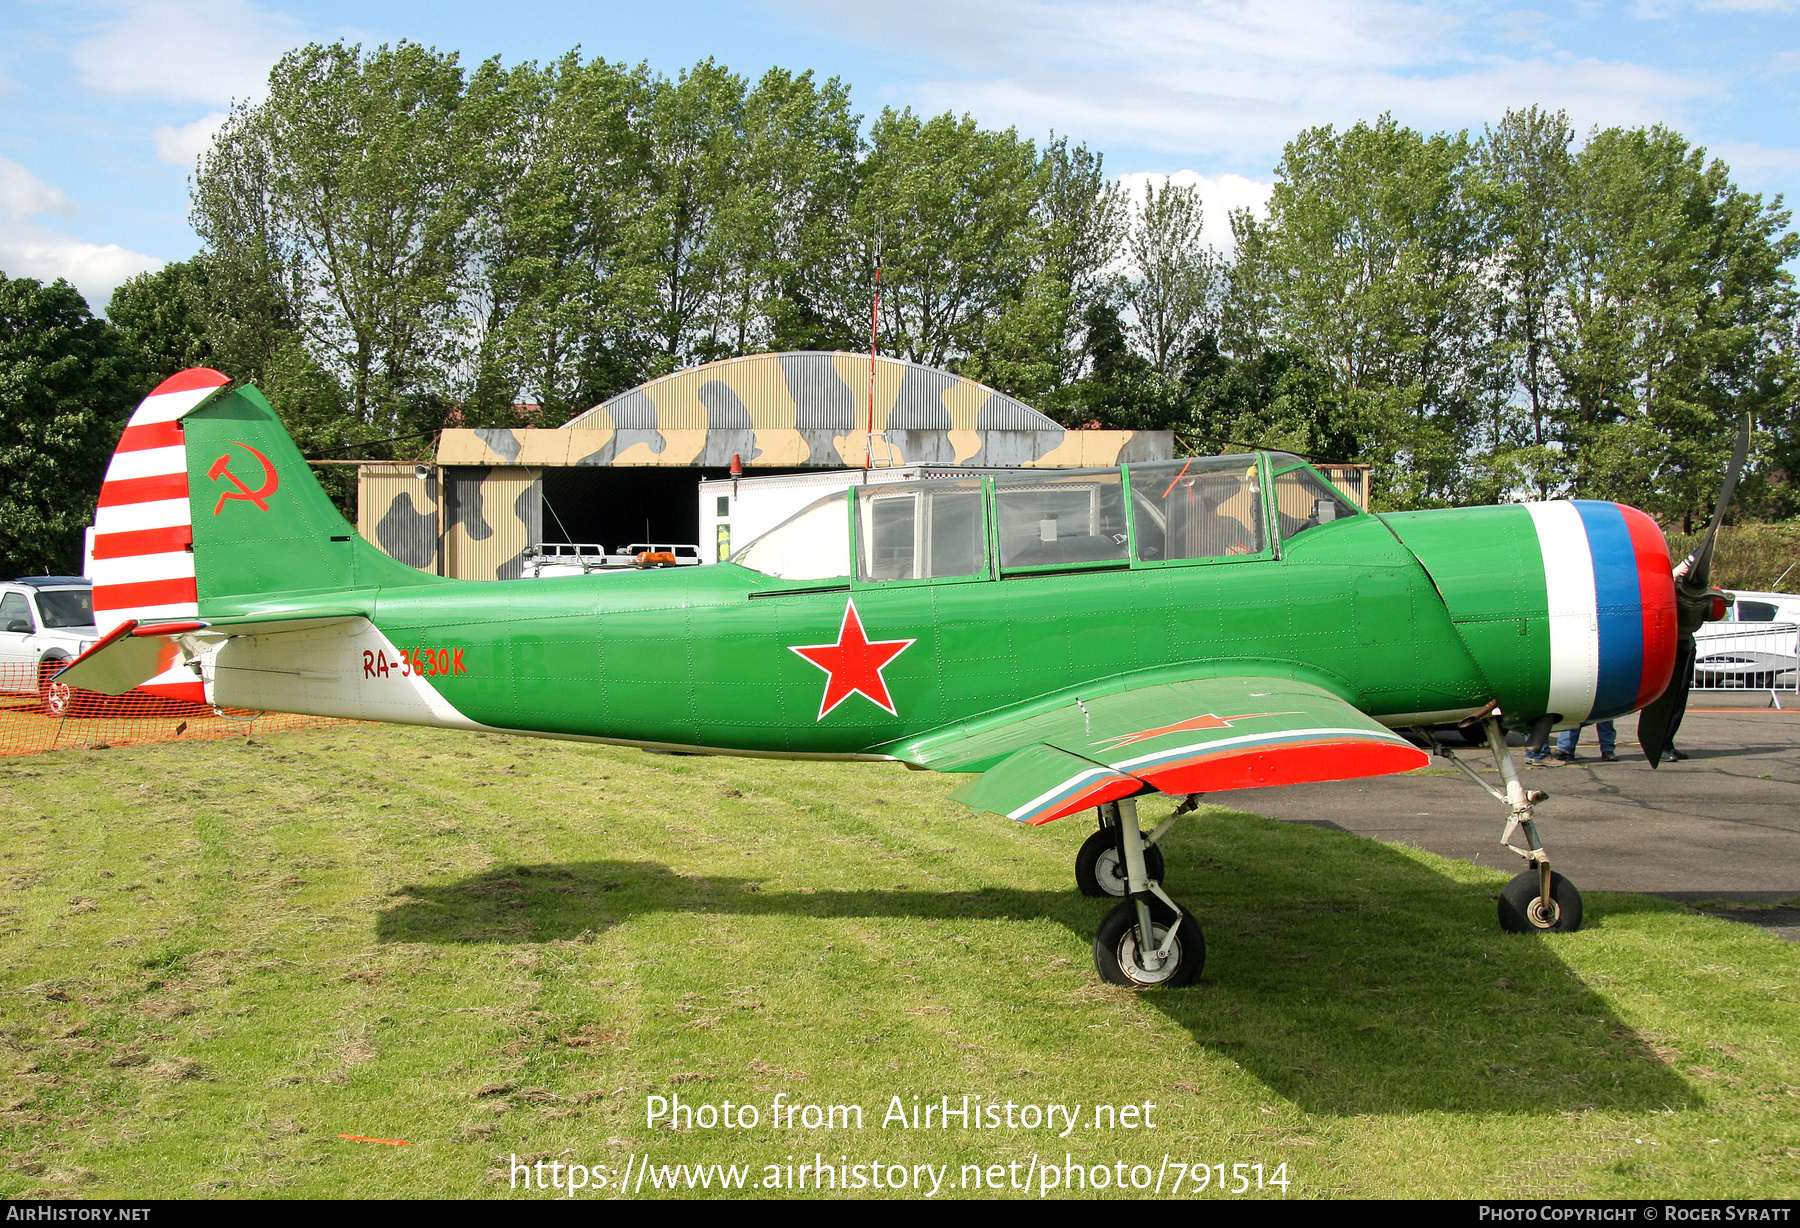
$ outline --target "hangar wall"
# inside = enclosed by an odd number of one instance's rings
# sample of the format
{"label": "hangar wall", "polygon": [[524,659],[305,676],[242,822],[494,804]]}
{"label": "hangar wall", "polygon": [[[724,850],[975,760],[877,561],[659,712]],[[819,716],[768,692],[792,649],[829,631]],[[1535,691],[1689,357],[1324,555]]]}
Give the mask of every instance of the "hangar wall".
{"label": "hangar wall", "polygon": [[[722,360],[662,376],[577,415],[561,428],[446,429],[439,437],[436,470],[423,480],[408,466],[369,464],[359,471],[359,529],[367,539],[408,564],[459,578],[506,579],[520,575],[524,548],[544,539],[545,523],[618,524],[628,510],[631,540],[638,539],[637,517],[651,516],[649,536],[685,541],[695,536],[693,489],[701,476],[722,476],[736,461],[748,472],[926,465],[973,469],[1106,467],[1125,462],[1168,459],[1175,451],[1171,432],[1070,430],[1011,396],[952,373],[893,358],[838,352],[788,352]],[[606,470],[681,470],[686,488],[674,498],[667,482],[608,480]],[[543,474],[548,469],[593,473],[588,481],[558,474],[558,516],[545,516]],[[681,507],[679,520],[657,509]]]}

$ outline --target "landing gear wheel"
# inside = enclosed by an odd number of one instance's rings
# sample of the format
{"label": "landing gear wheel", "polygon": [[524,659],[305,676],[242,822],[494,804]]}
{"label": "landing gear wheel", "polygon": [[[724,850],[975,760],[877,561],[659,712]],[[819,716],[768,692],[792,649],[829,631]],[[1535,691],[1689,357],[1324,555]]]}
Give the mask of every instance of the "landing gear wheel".
{"label": "landing gear wheel", "polygon": [[1516,933],[1569,932],[1579,930],[1582,919],[1582,899],[1578,889],[1559,873],[1551,873],[1551,906],[1547,912],[1542,903],[1538,872],[1532,868],[1516,876],[1501,893],[1498,905],[1499,922],[1504,930]]}
{"label": "landing gear wheel", "polygon": [[41,661],[38,668],[38,676],[40,703],[45,714],[54,718],[63,718],[69,714],[73,694],[69,684],[55,681],[55,675],[69,664],[66,659],[58,658]]}
{"label": "landing gear wheel", "polygon": [[[1191,984],[1201,975],[1206,957],[1205,940],[1199,923],[1184,909],[1173,946],[1157,970],[1146,969],[1139,947],[1135,902],[1127,900],[1111,911],[1099,926],[1094,942],[1094,959],[1099,975],[1107,982],[1133,988],[1179,987]],[[1150,904],[1154,940],[1159,945],[1164,941],[1175,914],[1158,899]]]}
{"label": "landing gear wheel", "polygon": [[[1123,858],[1118,847],[1117,828],[1110,827],[1094,831],[1079,850],[1075,863],[1075,875],[1078,888],[1083,895],[1095,898],[1123,898],[1128,890],[1127,877]],[[1164,861],[1159,848],[1150,845],[1144,851],[1146,871],[1149,878],[1160,882],[1164,875]]]}

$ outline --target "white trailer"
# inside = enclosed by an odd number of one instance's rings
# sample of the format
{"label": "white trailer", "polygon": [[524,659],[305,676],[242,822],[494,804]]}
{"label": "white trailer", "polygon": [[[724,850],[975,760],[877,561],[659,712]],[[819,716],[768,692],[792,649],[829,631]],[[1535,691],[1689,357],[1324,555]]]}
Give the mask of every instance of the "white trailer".
{"label": "white trailer", "polygon": [[708,561],[725,561],[735,552],[818,499],[856,485],[916,481],[944,477],[965,477],[993,473],[1018,473],[1018,469],[961,467],[937,465],[913,465],[866,469],[832,469],[797,474],[703,480],[699,483],[699,516],[701,549]]}

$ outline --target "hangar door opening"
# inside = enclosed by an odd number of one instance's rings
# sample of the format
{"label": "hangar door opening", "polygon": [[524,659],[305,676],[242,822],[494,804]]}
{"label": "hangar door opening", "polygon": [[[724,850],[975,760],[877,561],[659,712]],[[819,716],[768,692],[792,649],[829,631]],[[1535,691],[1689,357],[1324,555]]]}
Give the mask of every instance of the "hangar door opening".
{"label": "hangar door opening", "polygon": [[[612,551],[637,541],[702,546],[701,557],[710,560],[713,551],[699,541],[698,489],[700,481],[730,478],[729,469],[706,467],[631,467],[575,466],[542,469],[542,541],[598,544]],[[770,468],[750,471],[757,476],[810,470]]]}

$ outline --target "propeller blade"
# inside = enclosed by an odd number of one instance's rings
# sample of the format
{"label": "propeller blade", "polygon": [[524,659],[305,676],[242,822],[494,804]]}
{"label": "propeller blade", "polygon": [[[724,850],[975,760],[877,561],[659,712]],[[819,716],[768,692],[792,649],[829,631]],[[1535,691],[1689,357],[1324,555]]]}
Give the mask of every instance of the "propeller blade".
{"label": "propeller blade", "polygon": [[1666,690],[1640,712],[1639,743],[1653,768],[1657,766],[1672,742],[1685,713],[1697,655],[1695,634],[1711,613],[1713,596],[1710,581],[1710,570],[1716,537],[1747,460],[1751,431],[1751,417],[1747,412],[1739,420],[1737,438],[1715,510],[1702,542],[1679,570],[1676,589],[1678,626],[1676,659],[1673,674]]}
{"label": "propeller blade", "polygon": [[1673,676],[1664,693],[1641,711],[1638,727],[1638,737],[1641,748],[1653,768],[1657,767],[1674,737],[1685,711],[1697,654],[1697,646],[1692,634],[1683,634],[1678,639]]}
{"label": "propeller blade", "polygon": [[1737,439],[1730,464],[1706,534],[1700,546],[1694,553],[1684,583],[1687,587],[1703,590],[1710,586],[1710,568],[1716,536],[1729,505],[1747,459],[1751,433],[1751,416],[1747,412],[1739,419]]}

